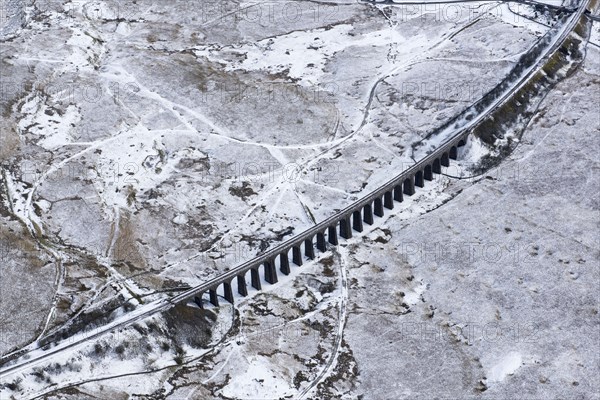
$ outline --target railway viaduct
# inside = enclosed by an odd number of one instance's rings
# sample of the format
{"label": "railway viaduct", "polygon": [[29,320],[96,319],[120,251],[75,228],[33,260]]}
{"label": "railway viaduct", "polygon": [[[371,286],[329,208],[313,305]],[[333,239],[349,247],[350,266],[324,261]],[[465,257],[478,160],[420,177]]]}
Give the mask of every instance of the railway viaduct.
{"label": "railway viaduct", "polygon": [[247,275],[250,274],[250,285],[257,290],[263,289],[261,275],[268,284],[278,283],[278,274],[290,275],[290,265],[301,266],[305,260],[310,260],[316,258],[316,251],[325,252],[329,246],[337,246],[340,239],[350,239],[354,232],[362,232],[364,224],[371,225],[376,217],[383,217],[386,209],[393,210],[395,202],[402,202],[406,196],[412,196],[418,188],[423,188],[426,182],[434,180],[434,174],[442,174],[442,167],[449,167],[451,159],[457,160],[460,147],[467,143],[468,131],[453,138],[431,154],[398,175],[365,197],[353,203],[329,218],[308,229],[302,233],[218,277],[202,290],[200,289],[192,295],[186,293],[181,297],[172,299],[171,302],[187,302],[193,299],[199,306],[203,308],[203,297],[208,291],[210,303],[218,307],[220,297],[234,304],[234,288],[240,296],[248,296],[248,286]]}

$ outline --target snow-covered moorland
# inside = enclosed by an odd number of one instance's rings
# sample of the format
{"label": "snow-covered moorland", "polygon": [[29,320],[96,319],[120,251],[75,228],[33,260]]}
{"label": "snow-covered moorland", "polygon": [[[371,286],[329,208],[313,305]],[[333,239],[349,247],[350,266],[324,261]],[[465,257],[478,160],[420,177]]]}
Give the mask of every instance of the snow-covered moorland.
{"label": "snow-covered moorland", "polygon": [[[324,219],[393,177],[445,138],[431,134],[497,86],[550,28],[563,23],[568,12],[529,3],[374,4],[350,1],[251,1],[2,1],[0,167],[0,352],[10,361],[0,368],[0,398],[276,399],[281,398],[597,398],[598,306],[598,159],[598,115],[600,39],[597,22],[588,22],[571,37],[575,50],[549,66],[549,85],[540,85],[512,119],[494,134],[503,149],[472,135],[458,162],[372,227],[271,286],[218,308],[183,305],[166,309],[165,297],[215,276]],[[101,335],[107,325],[119,328]]]}

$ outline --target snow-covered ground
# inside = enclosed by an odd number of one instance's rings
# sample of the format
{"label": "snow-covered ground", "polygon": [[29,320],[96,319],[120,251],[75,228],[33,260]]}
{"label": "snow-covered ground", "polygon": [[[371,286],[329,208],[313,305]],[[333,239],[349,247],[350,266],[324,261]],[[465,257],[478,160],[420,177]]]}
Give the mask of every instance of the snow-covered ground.
{"label": "snow-covered ground", "polygon": [[[591,236],[597,224],[595,189],[598,182],[584,168],[597,168],[592,155],[598,131],[593,102],[584,102],[598,96],[598,47],[590,46],[585,66],[546,99],[509,162],[485,176],[459,181],[443,177],[395,208],[393,216],[262,293],[254,292],[235,306],[206,311],[184,305],[72,348],[67,345],[103,324],[114,324],[156,306],[170,289],[194,285],[325,218],[414,162],[416,144],[425,149],[444,139],[427,135],[490,91],[558,18],[526,4],[487,2],[390,6],[350,2],[141,2],[92,1],[23,2],[23,22],[2,30],[2,82],[0,243],[4,249],[0,274],[0,352],[4,354],[55,332],[69,321],[71,338],[59,342],[57,356],[2,380],[1,396],[62,398],[115,397],[123,394],[172,398],[363,398],[510,397],[526,386],[529,398],[594,394],[592,363],[580,349],[595,337],[552,325],[562,315],[568,323],[597,327],[597,307],[586,293],[593,293],[598,246]],[[471,176],[470,167],[494,151],[474,137],[462,151],[463,160],[444,172],[451,176]],[[525,330],[501,345],[484,339],[490,323],[499,323],[513,334],[515,325]],[[503,168],[538,172],[532,186],[515,185]],[[546,291],[582,296],[581,302],[558,306],[560,296],[545,298]],[[555,265],[557,255],[582,269],[560,275]],[[568,173],[558,185],[555,175],[567,169],[587,183],[578,186]],[[535,319],[544,300],[556,301],[546,317]],[[514,260],[535,261],[519,276]],[[544,340],[522,341],[522,336],[542,332]],[[422,340],[422,331],[443,336],[440,340]],[[498,252],[513,263],[505,266],[495,260]],[[554,271],[556,281],[546,282],[543,271]],[[599,42],[596,22],[589,40]],[[540,249],[556,249],[539,261]],[[473,326],[466,339],[455,332]],[[561,231],[578,239],[561,242]],[[520,308],[509,300],[514,296],[527,305]],[[476,256],[462,259],[465,247]],[[566,144],[559,150],[558,131]],[[31,350],[30,359],[44,351]]]}

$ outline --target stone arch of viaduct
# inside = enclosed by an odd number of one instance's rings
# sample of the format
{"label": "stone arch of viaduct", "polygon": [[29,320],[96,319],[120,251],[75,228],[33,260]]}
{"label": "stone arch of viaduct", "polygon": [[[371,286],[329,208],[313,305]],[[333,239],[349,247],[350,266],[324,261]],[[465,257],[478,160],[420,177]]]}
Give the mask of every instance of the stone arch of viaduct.
{"label": "stone arch of viaduct", "polygon": [[405,196],[412,196],[418,188],[424,187],[426,181],[432,181],[435,174],[441,174],[442,168],[450,166],[450,159],[458,159],[458,148],[466,144],[468,131],[454,137],[427,156],[368,195],[307,230],[245,263],[238,266],[194,289],[194,293],[186,292],[170,300],[175,303],[186,302],[193,299],[199,306],[203,308],[203,296],[208,293],[210,303],[218,307],[220,297],[233,304],[235,298],[234,291],[243,296],[248,296],[248,284],[247,275],[250,274],[249,285],[258,290],[262,290],[262,281],[272,284],[278,283],[278,274],[288,275],[292,264],[300,267],[305,260],[315,259],[317,251],[325,252],[329,246],[337,246],[340,239],[350,239],[354,231],[362,233],[364,224],[372,225],[376,217],[383,217],[386,210],[394,209],[394,203],[403,201]]}

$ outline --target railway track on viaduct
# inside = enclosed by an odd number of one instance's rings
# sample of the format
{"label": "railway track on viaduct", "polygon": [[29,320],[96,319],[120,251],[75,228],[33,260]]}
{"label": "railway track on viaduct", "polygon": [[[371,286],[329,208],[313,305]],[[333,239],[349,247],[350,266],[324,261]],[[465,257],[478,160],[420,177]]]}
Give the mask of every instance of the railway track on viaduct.
{"label": "railway track on viaduct", "polygon": [[236,296],[234,292],[243,297],[248,295],[248,272],[250,286],[261,291],[263,280],[270,284],[277,284],[279,274],[289,274],[293,265],[297,266],[317,257],[317,252],[325,252],[329,246],[336,246],[341,240],[351,238],[354,232],[362,232],[365,225],[372,224],[376,218],[383,217],[386,211],[394,208],[394,204],[402,201],[442,172],[442,167],[449,166],[451,160],[459,158],[461,146],[465,145],[476,127],[494,115],[495,111],[513,97],[548,61],[565,42],[582,18],[591,0],[582,0],[577,9],[565,17],[545,34],[519,62],[510,74],[494,89],[434,133],[437,137],[446,138],[434,149],[423,149],[430,152],[413,165],[385,183],[369,194],[294,237],[268,250],[220,275],[170,298],[157,300],[139,307],[116,320],[90,332],[76,334],[46,349],[38,348],[33,344],[9,357],[0,360],[0,378],[25,371],[58,353],[81,346],[90,340],[122,328],[183,303],[194,301],[202,307],[204,303],[203,296],[208,293],[208,301],[215,306],[219,305],[219,297],[234,304]]}

